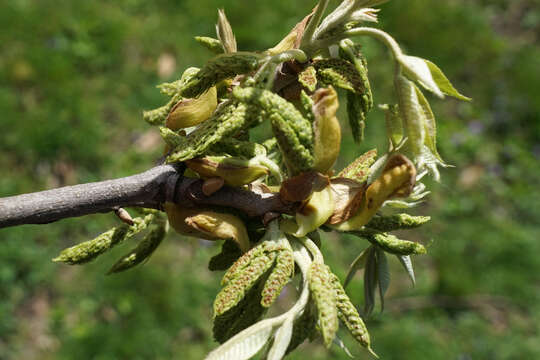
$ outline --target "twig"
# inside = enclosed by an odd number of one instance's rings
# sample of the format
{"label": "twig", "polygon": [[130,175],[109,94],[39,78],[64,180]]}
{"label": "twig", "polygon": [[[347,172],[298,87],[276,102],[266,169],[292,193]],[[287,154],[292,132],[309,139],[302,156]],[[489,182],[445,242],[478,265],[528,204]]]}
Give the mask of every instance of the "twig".
{"label": "twig", "polygon": [[171,165],[161,165],[140,174],[117,179],[65,187],[56,189],[4,198],[0,198],[0,228],[25,224],[44,224],[67,218],[114,211],[123,207],[137,207],[162,209],[162,204],[167,201],[178,203],[186,207],[212,206],[235,208],[250,217],[263,217],[267,212],[292,213],[295,205],[282,202],[278,194],[260,194],[239,188],[224,187],[209,196],[205,195],[203,191],[204,180],[181,177],[182,169]]}

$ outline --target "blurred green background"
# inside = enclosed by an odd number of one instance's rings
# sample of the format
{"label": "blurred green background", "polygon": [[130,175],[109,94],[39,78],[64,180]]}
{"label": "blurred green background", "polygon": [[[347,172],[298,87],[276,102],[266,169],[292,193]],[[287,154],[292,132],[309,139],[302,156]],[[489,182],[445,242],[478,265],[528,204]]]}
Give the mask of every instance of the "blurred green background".
{"label": "blurred green background", "polygon": [[[455,167],[443,170],[441,184],[431,183],[432,195],[415,213],[432,215],[433,221],[421,230],[403,235],[428,245],[428,255],[415,258],[417,286],[413,289],[397,261],[392,262],[393,276],[384,313],[377,312],[368,322],[375,351],[384,359],[540,359],[540,44],[540,0],[394,0],[382,7],[380,26],[395,36],[408,53],[430,59],[441,67],[459,90],[475,99],[470,103],[430,98],[438,120],[440,152]],[[242,50],[261,50],[272,46],[313,7],[314,1],[122,0],[117,1],[9,0],[0,4],[0,197],[136,173],[152,166],[161,153],[161,142],[156,130],[142,122],[141,110],[160,106],[164,99],[154,85],[177,78],[186,66],[201,66],[210,56],[191,39],[196,35],[214,36],[217,7],[225,7]],[[117,222],[112,215],[98,215],[41,226],[27,226],[0,230],[0,359],[199,359],[216,346],[211,337],[211,304],[219,286],[220,274],[209,273],[205,263],[220,248],[171,234],[148,263],[131,271],[110,277],[103,274],[127,247],[121,247],[83,268],[56,264],[50,261],[61,249],[94,236]],[[358,39],[365,46],[376,103],[394,102],[391,91],[392,65],[383,47],[369,39]],[[329,262],[342,278],[350,262],[368,244],[353,238],[326,236],[324,247]],[[346,136],[338,167],[374,145],[384,152],[382,113],[375,109],[368,120],[366,142],[357,146]],[[328,352],[318,343],[302,346],[290,359],[347,359],[336,345]],[[349,290],[354,303],[362,304],[362,278],[358,275]],[[369,358],[343,331],[342,337],[358,359]],[[286,296],[277,306],[287,308]]]}

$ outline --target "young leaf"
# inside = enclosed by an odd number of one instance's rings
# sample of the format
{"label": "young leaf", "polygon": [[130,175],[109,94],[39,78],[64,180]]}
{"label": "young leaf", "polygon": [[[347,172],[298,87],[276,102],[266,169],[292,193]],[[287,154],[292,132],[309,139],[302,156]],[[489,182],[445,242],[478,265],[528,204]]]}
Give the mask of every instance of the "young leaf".
{"label": "young leaf", "polygon": [[415,276],[413,267],[410,255],[396,255],[396,256],[407,272],[408,275],[412,282],[412,283],[414,287],[416,282],[415,280]]}
{"label": "young leaf", "polygon": [[350,282],[358,270],[364,268],[369,251],[370,248],[368,248],[364,250],[354,259],[349,268],[343,287],[347,287]]}
{"label": "young leaf", "polygon": [[427,64],[433,78],[435,82],[438,86],[441,91],[445,94],[456,98],[460,100],[467,101],[471,101],[472,99],[461,94],[456,90],[448,79],[444,74],[440,68],[429,60],[424,60]]}
{"label": "young leaf", "polygon": [[370,247],[368,251],[365,268],[364,277],[364,317],[368,317],[373,310],[375,303],[375,291],[377,284],[377,271],[376,250],[374,247]]}
{"label": "young leaf", "polygon": [[272,333],[275,323],[274,319],[268,319],[257,323],[237,334],[222,345],[207,355],[206,360],[245,360],[249,359],[262,349],[262,348],[268,341]]}
{"label": "young leaf", "polygon": [[403,66],[404,73],[410,80],[419,82],[422,86],[433,93],[440,98],[445,98],[443,93],[438,86],[433,77],[430,68],[427,63],[424,59],[418,57],[405,55],[402,55],[397,58],[398,62]]}
{"label": "young leaf", "polygon": [[381,304],[381,313],[384,309],[384,296],[389,286],[390,282],[390,272],[386,255],[383,250],[377,249],[377,275],[378,280],[379,292]]}
{"label": "young leaf", "polygon": [[293,315],[286,320],[283,324],[276,332],[274,337],[273,344],[271,348],[267,357],[267,360],[281,360],[284,356],[291,340],[293,329],[294,319]]}

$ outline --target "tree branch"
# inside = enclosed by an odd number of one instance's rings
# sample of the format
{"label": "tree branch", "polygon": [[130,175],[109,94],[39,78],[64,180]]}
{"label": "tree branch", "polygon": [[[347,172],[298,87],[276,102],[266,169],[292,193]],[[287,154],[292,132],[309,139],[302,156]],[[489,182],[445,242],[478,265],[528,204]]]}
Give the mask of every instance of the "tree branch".
{"label": "tree branch", "polygon": [[239,188],[235,188],[226,186],[210,196],[205,196],[202,191],[203,180],[182,177],[183,167],[170,165],[162,165],[136,175],[117,179],[65,187],[56,189],[4,198],[0,198],[0,228],[25,224],[41,224],[53,222],[66,218],[113,211],[121,207],[138,207],[162,209],[162,204],[167,201],[178,203],[186,207],[214,206],[234,208],[243,212],[250,217],[264,216],[267,212],[292,213],[294,209],[294,204],[282,202],[278,194],[260,194]]}

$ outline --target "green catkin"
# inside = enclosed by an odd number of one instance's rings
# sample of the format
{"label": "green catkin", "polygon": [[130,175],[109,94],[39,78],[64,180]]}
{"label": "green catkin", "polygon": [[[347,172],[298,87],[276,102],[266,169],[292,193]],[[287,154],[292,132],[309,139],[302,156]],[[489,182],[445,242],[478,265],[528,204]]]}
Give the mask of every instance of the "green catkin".
{"label": "green catkin", "polygon": [[267,308],[271,306],[277,298],[286,284],[290,282],[293,276],[295,264],[292,250],[281,250],[277,256],[276,263],[264,285],[262,293],[261,305]]}
{"label": "green catkin", "polygon": [[71,265],[87,263],[93,260],[100,255],[109,250],[123,241],[133,236],[146,228],[151,221],[153,220],[155,215],[151,214],[141,218],[133,218],[134,224],[130,226],[126,225],[115,227],[93,239],[63,250],[53,261],[66,263]]}
{"label": "green catkin", "polygon": [[183,144],[185,140],[185,136],[180,135],[176,132],[166,127],[160,126],[159,130],[162,138],[167,145],[172,149],[176,148]]}
{"label": "green catkin", "polygon": [[200,36],[196,36],[194,39],[201,45],[204,47],[208,50],[217,55],[222,54],[224,51],[221,41],[217,39],[209,37]]}
{"label": "green catkin", "polygon": [[329,268],[325,265],[320,263],[314,262],[310,268],[308,277],[309,279],[309,287],[317,308],[320,330],[326,347],[330,347],[337,331],[339,326],[338,321],[337,301],[336,294],[333,288],[331,281]]}
{"label": "green catkin", "polygon": [[370,337],[366,326],[360,315],[348,296],[336,275],[331,272],[331,281],[337,296],[337,306],[339,319],[343,322],[355,340],[356,340],[363,346],[370,349]]}
{"label": "green catkin", "polygon": [[376,148],[365,153],[356,159],[340,172],[336,177],[343,177],[351,179],[362,183],[367,180],[370,173],[370,167],[375,161],[377,154]]}
{"label": "green catkin", "polygon": [[177,148],[167,159],[167,163],[173,163],[188,160],[203,154],[212,146],[225,139],[232,137],[242,130],[247,129],[261,122],[261,114],[254,108],[241,103],[233,102],[228,102],[220,106],[209,119],[200,124],[198,128],[188,135],[181,147]]}
{"label": "green catkin", "polygon": [[298,111],[294,105],[278,95],[268,90],[253,88],[244,88],[236,87],[232,94],[234,98],[240,101],[257,107],[266,112],[268,116],[275,115],[279,115],[284,121],[288,123],[302,145],[311,150],[313,146],[313,134],[310,122]]}
{"label": "green catkin", "polygon": [[246,294],[269,269],[273,266],[276,256],[275,251],[267,255],[263,254],[253,259],[250,263],[242,272],[240,276],[236,277],[219,292],[214,302],[214,317],[222,314],[235,306],[244,298]]}
{"label": "green catkin", "polygon": [[173,96],[179,94],[184,85],[192,79],[200,70],[199,68],[195,67],[188,67],[183,73],[180,79],[170,83],[163,83],[157,86],[160,90],[161,93],[169,96]]}
{"label": "green catkin", "polygon": [[239,140],[232,138],[228,139],[224,139],[210,148],[210,154],[226,154],[237,157],[241,157],[245,158],[250,159],[254,157],[262,155],[266,155],[266,150],[264,146],[260,144],[253,142]]}
{"label": "green catkin", "polygon": [[315,61],[314,66],[317,71],[317,78],[322,84],[326,86],[330,85],[334,87],[340,88],[359,94],[363,94],[365,90],[363,81],[355,66],[349,61],[342,59],[324,59],[322,60]]}
{"label": "green catkin", "polygon": [[252,260],[266,253],[270,253],[275,251],[279,251],[284,248],[272,242],[265,241],[250,250],[244,254],[227,270],[222,279],[221,284],[223,286],[227,285],[230,282],[241,275],[245,268],[249,266]]}
{"label": "green catkin", "polygon": [[223,271],[228,269],[242,256],[242,252],[234,241],[226,240],[222,246],[221,252],[211,258],[208,265],[208,269],[211,271]]}
{"label": "green catkin", "polygon": [[397,230],[411,229],[416,228],[426,223],[430,220],[430,216],[412,216],[403,212],[402,214],[396,214],[389,216],[376,216],[371,219],[365,226],[367,228],[372,229],[383,232],[387,232]]}
{"label": "green catkin", "polygon": [[166,234],[166,230],[164,224],[155,225],[138,245],[114,264],[108,272],[108,274],[121,272],[129,269],[139,264],[143,261],[150,257],[157,248],[160,245]]}
{"label": "green catkin", "polygon": [[303,89],[300,95],[300,103],[302,107],[302,112],[306,119],[311,123],[315,122],[315,117],[313,113],[313,109],[314,103],[313,99],[308,95],[306,93]]}
{"label": "green catkin", "polygon": [[197,97],[216,84],[225,79],[231,78],[237,75],[251,72],[257,69],[262,56],[254,53],[246,52],[238,52],[230,54],[222,54],[212,59],[185,85],[181,91],[181,95],[188,98],[193,98]]}
{"label": "green catkin", "polygon": [[373,99],[368,74],[367,63],[360,51],[360,47],[349,41],[345,41],[340,48],[340,56],[354,65],[361,82],[362,86],[356,89],[347,93],[347,108],[349,123],[351,127],[355,141],[359,142],[363,140],[366,116],[373,106]]}
{"label": "green catkin", "polygon": [[295,175],[313,168],[314,160],[312,153],[304,146],[300,142],[296,134],[289,124],[282,117],[277,114],[272,114],[270,117],[271,124],[273,132],[276,138],[281,152],[291,175]]}
{"label": "green catkin", "polygon": [[170,111],[175,104],[183,98],[177,94],[171,98],[167,104],[156,109],[143,112],[143,119],[149,124],[153,126],[161,126],[165,124],[165,121]]}
{"label": "green catkin", "polygon": [[260,319],[264,313],[266,309],[260,305],[261,295],[260,287],[261,281],[258,285],[253,287],[247,294],[237,305],[226,312],[214,318],[213,323],[213,334],[216,341],[223,343],[236,334]]}
{"label": "green catkin", "polygon": [[288,347],[286,353],[287,354],[293,351],[307,339],[312,337],[316,330],[317,320],[317,315],[315,306],[310,298],[301,316],[294,322],[292,336]]}
{"label": "green catkin", "polygon": [[409,241],[400,239],[393,235],[385,233],[372,233],[368,231],[361,231],[357,232],[352,232],[358,235],[365,238],[373,244],[378,246],[385,251],[392,254],[399,255],[415,255],[426,254],[426,250],[424,246],[416,242]]}
{"label": "green catkin", "polygon": [[298,74],[298,79],[299,83],[303,85],[308,91],[313,92],[316,90],[317,82],[317,74],[315,68],[312,66],[308,67]]}

